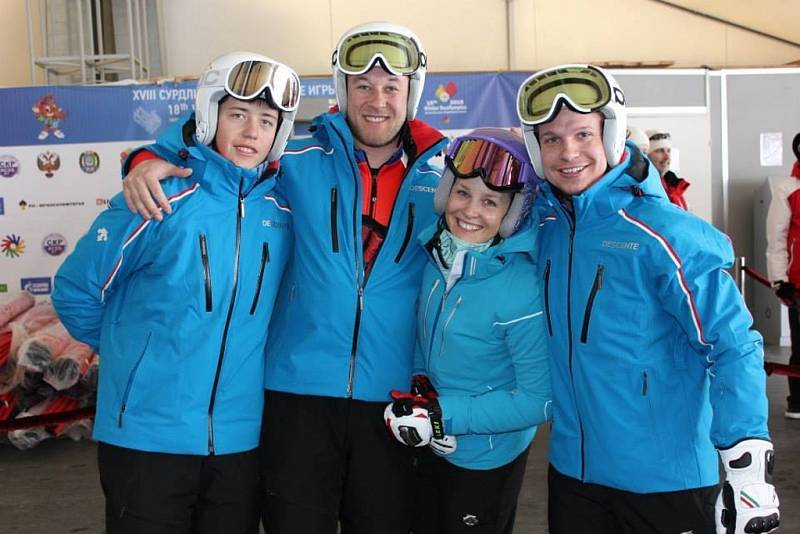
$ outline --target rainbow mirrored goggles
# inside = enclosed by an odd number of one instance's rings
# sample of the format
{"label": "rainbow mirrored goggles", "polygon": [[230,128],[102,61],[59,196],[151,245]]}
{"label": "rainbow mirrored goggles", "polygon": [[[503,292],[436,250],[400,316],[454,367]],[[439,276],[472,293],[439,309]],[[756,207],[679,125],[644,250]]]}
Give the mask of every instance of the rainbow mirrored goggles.
{"label": "rainbow mirrored goggles", "polygon": [[457,178],[465,179],[477,177],[481,178],[486,186],[497,191],[520,191],[525,183],[531,181],[533,177],[533,169],[527,158],[521,157],[513,153],[511,147],[504,146],[503,140],[471,139],[458,139],[445,156],[446,164]]}
{"label": "rainbow mirrored goggles", "polygon": [[592,66],[582,66],[576,65],[555,68],[536,73],[524,81],[518,92],[517,109],[522,124],[533,125],[541,124],[550,121],[563,103],[575,112],[584,113],[594,112],[608,105],[614,95],[611,84],[603,72]]}
{"label": "rainbow mirrored goggles", "polygon": [[334,53],[333,65],[346,74],[353,75],[363,74],[372,68],[376,62],[380,61],[383,67],[394,75],[410,75],[426,67],[426,57],[413,38],[395,32],[379,31],[357,33],[345,38],[338,48]]}

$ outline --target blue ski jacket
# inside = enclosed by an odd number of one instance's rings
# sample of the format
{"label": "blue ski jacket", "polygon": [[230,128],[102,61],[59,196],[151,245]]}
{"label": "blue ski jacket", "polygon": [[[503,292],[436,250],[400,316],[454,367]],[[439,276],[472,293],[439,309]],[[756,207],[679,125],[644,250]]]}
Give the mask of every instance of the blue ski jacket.
{"label": "blue ski jacket", "polygon": [[762,338],[752,327],[752,319],[727,269],[732,265],[733,253],[729,239],[708,223],[668,202],[655,169],[630,142],[623,161],[582,193],[563,200],[546,182],[535,207],[540,221],[538,264],[544,293],[554,399],[553,429],[550,438],[550,462],[559,472],[582,481],[639,493],[674,491],[713,485],[718,482],[717,448],[726,448],[745,438],[768,438]]}
{"label": "blue ski jacket", "polygon": [[265,331],[293,241],[291,210],[275,188],[275,177],[238,167],[208,147],[194,142],[192,121],[172,127],[149,150],[168,159],[179,158],[194,171],[190,179],[170,179],[162,183],[174,213],[159,224],[128,211],[121,193],[113,198],[108,209],[101,213],[57,272],[52,301],[70,335],[96,349],[102,358],[94,435],[98,441],[144,451],[202,455],[235,453],[253,449],[258,446],[262,413]]}
{"label": "blue ski jacket", "polygon": [[536,227],[529,224],[506,239],[482,252],[469,251],[463,258],[462,275],[449,287],[441,271],[428,251],[440,227],[436,223],[419,236],[428,260],[424,273],[418,303],[415,372],[427,375],[438,392],[446,433],[457,436],[457,450],[443,458],[456,465],[470,469],[493,469],[510,463],[531,444],[537,425],[547,420],[550,412],[551,392],[544,314],[539,280],[536,275],[534,250]]}
{"label": "blue ski jacket", "polygon": [[353,139],[343,114],[331,112],[316,118],[312,138],[291,142],[281,161],[282,173],[280,185],[292,207],[295,226],[295,248],[284,279],[270,330],[265,381],[266,389],[291,393],[372,401],[388,401],[391,389],[407,389],[411,379],[415,336],[415,304],[425,260],[423,249],[414,246],[413,236],[434,221],[433,196],[441,172],[428,161],[443,149],[447,140],[437,131],[418,121],[410,121],[405,157],[407,169],[395,202],[387,234],[368,277],[364,274],[362,232],[362,202],[361,175],[355,157]]}

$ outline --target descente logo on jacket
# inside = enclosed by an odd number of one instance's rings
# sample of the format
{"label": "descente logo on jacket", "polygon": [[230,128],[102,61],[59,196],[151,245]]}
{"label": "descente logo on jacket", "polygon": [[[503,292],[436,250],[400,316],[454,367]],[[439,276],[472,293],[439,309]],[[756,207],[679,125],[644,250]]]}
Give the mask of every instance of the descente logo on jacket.
{"label": "descente logo on jacket", "polygon": [[282,222],[270,219],[264,219],[261,221],[262,227],[273,228],[280,230],[284,230],[289,228],[289,223],[285,222]]}
{"label": "descente logo on jacket", "polygon": [[418,185],[414,185],[410,187],[410,192],[414,192],[435,193],[436,189],[437,188],[430,186]]}

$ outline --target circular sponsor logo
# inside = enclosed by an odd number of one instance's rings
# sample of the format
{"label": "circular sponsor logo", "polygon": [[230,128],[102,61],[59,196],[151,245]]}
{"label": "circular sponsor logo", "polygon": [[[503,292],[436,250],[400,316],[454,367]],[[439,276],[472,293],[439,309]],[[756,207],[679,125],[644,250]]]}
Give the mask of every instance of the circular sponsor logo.
{"label": "circular sponsor logo", "polygon": [[99,156],[96,152],[89,150],[82,153],[79,158],[79,164],[82,170],[86,173],[94,173],[99,168],[100,160]]}
{"label": "circular sponsor logo", "polygon": [[9,155],[0,156],[0,176],[7,178],[11,178],[19,172],[20,168],[20,163],[18,159],[13,156]]}
{"label": "circular sponsor logo", "polygon": [[48,254],[52,256],[57,256],[61,254],[66,250],[67,244],[66,238],[62,235],[57,233],[52,233],[45,237],[42,243],[43,250]]}

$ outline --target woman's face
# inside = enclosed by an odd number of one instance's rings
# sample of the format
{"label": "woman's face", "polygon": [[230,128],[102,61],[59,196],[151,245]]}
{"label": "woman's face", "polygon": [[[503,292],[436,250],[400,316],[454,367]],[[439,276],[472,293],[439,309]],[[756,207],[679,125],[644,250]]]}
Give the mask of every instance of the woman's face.
{"label": "woman's face", "polygon": [[510,206],[512,198],[512,193],[494,191],[488,188],[479,177],[465,179],[456,179],[449,195],[444,214],[448,228],[453,235],[465,241],[473,243],[482,243],[492,239],[497,235],[500,225]]}

